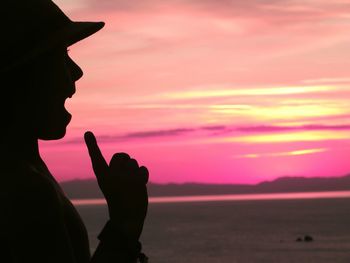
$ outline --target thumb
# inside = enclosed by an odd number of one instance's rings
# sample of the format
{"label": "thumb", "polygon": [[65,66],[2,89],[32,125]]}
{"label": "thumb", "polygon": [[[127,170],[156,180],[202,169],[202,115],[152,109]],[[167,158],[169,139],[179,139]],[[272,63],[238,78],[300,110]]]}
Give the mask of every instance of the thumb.
{"label": "thumb", "polygon": [[95,174],[98,180],[103,179],[100,177],[106,176],[108,171],[108,165],[102,154],[95,137],[93,133],[89,131],[86,131],[84,135],[85,142],[89,153],[93,168]]}

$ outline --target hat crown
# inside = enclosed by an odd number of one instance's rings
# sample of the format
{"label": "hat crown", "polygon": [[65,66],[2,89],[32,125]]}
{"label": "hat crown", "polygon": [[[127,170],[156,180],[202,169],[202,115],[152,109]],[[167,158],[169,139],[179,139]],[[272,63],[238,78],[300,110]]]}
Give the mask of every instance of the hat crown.
{"label": "hat crown", "polygon": [[5,0],[2,4],[1,18],[7,26],[3,29],[2,36],[1,46],[4,51],[1,64],[1,68],[11,65],[11,63],[26,55],[26,54],[34,49],[56,32],[67,26],[68,24],[73,22],[50,0]]}

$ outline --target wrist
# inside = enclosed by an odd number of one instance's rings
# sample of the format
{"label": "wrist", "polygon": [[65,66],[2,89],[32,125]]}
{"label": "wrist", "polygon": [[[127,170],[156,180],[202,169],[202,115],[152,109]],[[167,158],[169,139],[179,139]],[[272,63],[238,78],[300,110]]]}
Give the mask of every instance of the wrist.
{"label": "wrist", "polygon": [[121,216],[121,214],[114,214],[110,213],[110,218],[108,222],[109,223],[111,228],[112,228],[125,238],[136,241],[140,238],[143,229],[144,219],[144,218],[141,220],[135,217],[131,217]]}
{"label": "wrist", "polygon": [[118,251],[119,251],[131,262],[147,262],[147,257],[141,252],[142,246],[138,239],[132,236],[127,235],[119,223],[109,220],[106,224],[101,232],[98,237],[99,241],[108,243]]}

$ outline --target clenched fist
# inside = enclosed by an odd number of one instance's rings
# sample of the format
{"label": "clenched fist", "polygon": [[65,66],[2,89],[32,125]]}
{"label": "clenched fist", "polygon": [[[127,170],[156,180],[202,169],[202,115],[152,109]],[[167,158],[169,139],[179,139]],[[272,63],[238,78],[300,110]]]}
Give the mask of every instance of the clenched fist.
{"label": "clenched fist", "polygon": [[99,148],[95,137],[92,132],[86,132],[84,136],[98,184],[106,199],[109,211],[110,218],[120,229],[125,234],[131,239],[138,240],[141,234],[148,207],[148,198],[146,184],[148,181],[148,172],[147,168],[143,166],[139,167],[138,162],[125,153],[117,153],[113,155],[108,166]]}

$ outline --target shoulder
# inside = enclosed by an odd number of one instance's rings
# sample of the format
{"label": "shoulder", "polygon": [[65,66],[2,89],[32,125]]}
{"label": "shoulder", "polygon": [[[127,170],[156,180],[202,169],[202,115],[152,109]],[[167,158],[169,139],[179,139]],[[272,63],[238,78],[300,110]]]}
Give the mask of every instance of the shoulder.
{"label": "shoulder", "polygon": [[39,199],[48,198],[52,201],[57,198],[57,190],[52,180],[46,175],[42,172],[37,169],[32,165],[18,162],[6,165],[4,169],[2,169],[0,178],[1,182],[1,187],[0,191],[3,196],[7,196],[13,200],[15,200],[19,197],[25,199],[29,201],[34,198],[34,199],[39,198]]}
{"label": "shoulder", "polygon": [[1,194],[0,202],[2,207],[5,208],[1,224],[4,224],[6,230],[13,229],[13,225],[17,228],[21,226],[25,227],[49,220],[56,220],[61,216],[60,201],[60,197],[52,181],[51,181],[44,175],[29,165],[18,163],[15,165],[6,165],[5,169],[2,170],[0,180],[2,180],[0,192]]}
{"label": "shoulder", "polygon": [[71,240],[66,228],[62,203],[61,194],[58,190],[54,182],[45,172],[26,165],[19,164],[17,167],[9,166],[7,170],[2,170],[1,174],[4,184],[1,184],[1,194],[5,197],[1,201],[6,208],[0,219],[0,238],[8,247],[19,262],[74,262],[74,252],[71,244]]}

